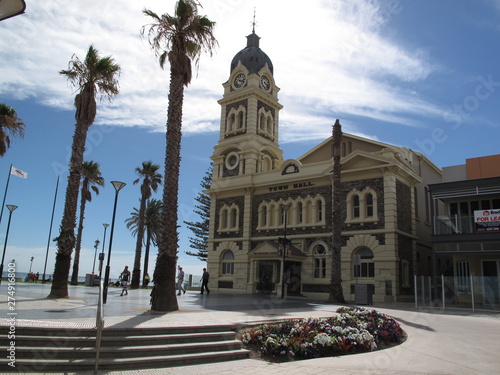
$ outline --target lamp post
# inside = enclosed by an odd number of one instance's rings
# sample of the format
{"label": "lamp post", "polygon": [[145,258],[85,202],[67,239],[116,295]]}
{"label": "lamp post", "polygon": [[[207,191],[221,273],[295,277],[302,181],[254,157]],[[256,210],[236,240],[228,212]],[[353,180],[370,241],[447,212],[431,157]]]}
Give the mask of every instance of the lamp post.
{"label": "lamp post", "polygon": [[30,261],[31,263],[30,264],[30,268],[29,273],[31,273],[33,260],[34,260],[34,257],[32,256]]}
{"label": "lamp post", "polygon": [[103,243],[102,250],[99,260],[100,260],[99,269],[99,280],[101,279],[102,275],[102,268],[104,257],[105,246],[106,232],[108,226],[109,228],[109,224],[104,223],[103,225],[104,227]]}
{"label": "lamp post", "polygon": [[285,298],[285,280],[286,282],[284,271],[285,273],[285,261],[287,249],[286,229],[287,221],[287,212],[290,206],[290,205],[283,204],[282,207],[283,216],[284,224],[284,234],[283,238],[282,255],[282,264],[281,268],[282,282],[282,298]]}
{"label": "lamp post", "polygon": [[115,196],[111,228],[109,246],[107,262],[105,273],[104,285],[103,300],[104,305],[107,301],[107,294],[109,281],[110,267],[110,259],[112,247],[113,234],[114,230],[114,224],[115,220],[117,203],[119,191],[127,184],[119,181],[111,181],[115,189]]}
{"label": "lamp post", "polygon": [[9,216],[8,223],[5,240],[2,258],[0,266],[0,285],[1,283],[1,277],[3,274],[4,261],[9,232],[11,220],[12,212],[19,207],[15,205],[6,205],[9,211]]}
{"label": "lamp post", "polygon": [[101,242],[97,239],[95,242],[95,250],[93,266],[92,274],[94,274],[95,266],[96,256],[98,247],[100,243]]}

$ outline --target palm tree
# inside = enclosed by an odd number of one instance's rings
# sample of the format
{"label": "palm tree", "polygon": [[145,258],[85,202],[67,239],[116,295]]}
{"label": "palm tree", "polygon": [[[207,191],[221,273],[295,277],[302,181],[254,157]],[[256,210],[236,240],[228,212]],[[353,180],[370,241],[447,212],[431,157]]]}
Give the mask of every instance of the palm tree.
{"label": "palm tree", "polygon": [[[143,286],[145,277],[148,272],[149,254],[151,242],[155,246],[157,247],[160,228],[161,214],[161,210],[162,204],[160,200],[154,199],[150,199],[147,203],[144,215],[144,227],[146,231],[145,248],[145,253],[143,273]],[[139,210],[136,207],[129,218],[125,221],[128,229],[131,230],[134,236],[138,234],[139,216]]]}
{"label": "palm tree", "polygon": [[152,191],[156,192],[162,181],[162,175],[157,172],[160,166],[155,164],[151,161],[146,161],[142,163],[142,168],[137,167],[135,171],[140,177],[133,182],[134,185],[140,182],[142,177],[140,205],[138,215],[137,232],[137,238],[135,255],[134,266],[132,276],[131,288],[135,289],[139,288],[140,280],[140,267],[142,246],[144,235],[144,220],[147,200],[151,197]]}
{"label": "palm tree", "polygon": [[0,103],[0,156],[4,156],[7,150],[10,146],[11,139],[9,135],[18,137],[23,138],[24,135],[25,125],[20,118],[18,118],[15,110],[11,107],[5,104]]}
{"label": "palm tree", "polygon": [[[180,151],[184,87],[190,83],[192,75],[192,62],[198,63],[201,53],[206,52],[211,55],[217,43],[213,33],[215,23],[204,16],[198,16],[198,7],[199,3],[193,0],[179,0],[176,4],[174,17],[167,14],[160,16],[150,10],[143,10],[144,14],[153,18],[153,23],[149,25],[148,37],[151,45],[159,59],[160,66],[163,67],[168,58],[170,66],[170,80],[166,140],[165,179],[163,195],[162,228],[159,243],[159,250],[153,277],[155,282],[151,297],[152,310],[159,311],[174,311],[179,309],[175,293],[175,278],[178,247],[178,234],[177,229],[178,213],[178,187],[180,163]],[[144,35],[146,26],[141,31]]]}
{"label": "palm tree", "polygon": [[83,62],[74,55],[68,66],[68,70],[60,70],[60,74],[66,76],[71,84],[78,89],[74,104],[76,109],[75,118],[76,122],[69,167],[69,172],[63,216],[59,235],[56,239],[57,247],[56,260],[52,287],[48,298],[68,298],[68,277],[70,268],[71,256],[75,243],[74,230],[76,226],[76,215],[82,166],[86,140],[89,127],[93,124],[96,114],[96,94],[101,94],[109,99],[118,94],[118,78],[120,67],[111,56],[101,58],[97,50],[91,45]]}
{"label": "palm tree", "polygon": [[341,203],[342,199],[341,190],[341,175],[340,152],[341,140],[342,134],[341,127],[338,118],[333,127],[332,133],[333,147],[333,162],[332,185],[332,248],[331,271],[331,277],[330,292],[328,301],[336,303],[345,303],[342,287],[341,266],[341,232],[343,220],[341,214],[342,210]]}
{"label": "palm tree", "polygon": [[78,226],[73,265],[73,271],[71,279],[71,285],[78,285],[78,280],[79,262],[83,229],[83,225],[86,202],[92,202],[92,195],[91,190],[93,190],[97,196],[99,194],[99,190],[97,186],[104,186],[104,179],[101,175],[100,167],[99,163],[91,161],[87,161],[82,164],[81,174],[82,180],[81,186],[80,207],[79,223]]}

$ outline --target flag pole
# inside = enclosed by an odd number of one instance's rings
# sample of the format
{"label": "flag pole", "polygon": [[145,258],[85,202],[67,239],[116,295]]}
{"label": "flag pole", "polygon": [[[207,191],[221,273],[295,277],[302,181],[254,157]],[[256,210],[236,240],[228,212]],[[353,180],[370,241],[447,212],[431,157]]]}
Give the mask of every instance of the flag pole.
{"label": "flag pole", "polygon": [[51,234],[53,223],[55,209],[59,183],[60,175],[58,175],[55,192],[51,219],[49,231],[47,247],[45,261],[43,274],[42,279],[42,283],[46,283],[46,269],[51,238]]}
{"label": "flag pole", "polygon": [[13,166],[12,162],[9,169],[8,177],[4,194],[2,206],[0,210],[0,223],[1,223],[3,212],[3,211],[5,204],[7,192],[9,184],[11,172],[12,170],[12,164]]}

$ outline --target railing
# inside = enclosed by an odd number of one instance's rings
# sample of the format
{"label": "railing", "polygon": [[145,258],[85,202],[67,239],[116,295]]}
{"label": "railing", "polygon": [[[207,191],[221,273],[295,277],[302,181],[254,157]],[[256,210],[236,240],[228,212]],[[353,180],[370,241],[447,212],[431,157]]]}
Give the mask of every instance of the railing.
{"label": "railing", "polygon": [[474,216],[463,216],[455,215],[450,217],[448,216],[434,216],[434,234],[438,235],[449,234],[467,234],[474,233],[475,228],[474,225]]}
{"label": "railing", "polygon": [[415,308],[428,308],[444,310],[460,309],[463,310],[472,310],[473,313],[479,310],[484,311],[500,311],[500,282],[499,277],[483,277],[465,276],[467,277],[443,276],[434,278],[421,276],[414,276],[415,296]]}
{"label": "railing", "polygon": [[104,279],[100,278],[99,283],[99,288],[97,308],[96,321],[96,357],[95,361],[94,374],[98,373],[99,360],[101,343],[102,332],[104,328],[104,321],[103,298],[103,280]]}

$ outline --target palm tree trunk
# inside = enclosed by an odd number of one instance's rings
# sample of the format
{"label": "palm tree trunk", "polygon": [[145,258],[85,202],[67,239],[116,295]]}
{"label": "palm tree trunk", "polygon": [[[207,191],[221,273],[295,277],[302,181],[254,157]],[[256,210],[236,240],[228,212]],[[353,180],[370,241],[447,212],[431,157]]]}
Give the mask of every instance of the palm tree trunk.
{"label": "palm tree trunk", "polygon": [[171,73],[170,80],[169,102],[166,138],[165,179],[163,195],[163,207],[157,260],[154,275],[154,288],[152,294],[152,310],[165,312],[178,310],[178,306],[175,289],[175,284],[178,242],[177,224],[178,216],[177,212],[178,206],[178,185],[180,165],[180,157],[182,114],[184,87],[184,79],[182,74],[176,73]]}
{"label": "palm tree trunk", "polygon": [[143,272],[142,285],[144,286],[145,279],[148,272],[149,254],[151,241],[151,237],[150,230],[149,226],[146,226],[146,243],[145,252],[144,267]]}
{"label": "palm tree trunk", "polygon": [[70,164],[70,172],[68,178],[63,216],[60,228],[60,233],[56,240],[58,249],[56,255],[56,260],[51,290],[48,298],[68,298],[68,279],[71,260],[71,256],[75,243],[75,238],[74,229],[76,225],[76,219],[77,203],[81,174],[81,169],[85,149],[85,145],[89,124],[81,121],[77,121],[74,134]]}
{"label": "palm tree trunk", "polygon": [[333,141],[333,162],[332,185],[332,250],[331,273],[331,278],[330,293],[328,301],[336,303],[345,303],[342,287],[341,264],[341,249],[342,211],[341,179],[340,181],[341,173],[340,155],[341,137],[342,135],[341,128],[338,118],[333,127],[333,131],[332,135]]}
{"label": "palm tree trunk", "polygon": [[140,284],[140,267],[142,251],[142,245],[144,237],[144,220],[146,205],[146,199],[143,195],[141,198],[138,219],[136,248],[134,261],[134,265],[132,274],[131,289],[135,289],[139,288]]}
{"label": "palm tree trunk", "polygon": [[76,240],[75,249],[75,254],[73,262],[73,270],[70,285],[78,285],[78,281],[79,263],[81,247],[83,227],[85,207],[86,201],[82,191],[81,196],[79,221]]}

